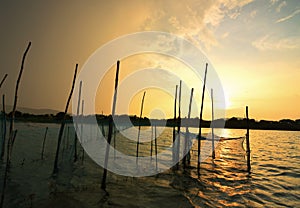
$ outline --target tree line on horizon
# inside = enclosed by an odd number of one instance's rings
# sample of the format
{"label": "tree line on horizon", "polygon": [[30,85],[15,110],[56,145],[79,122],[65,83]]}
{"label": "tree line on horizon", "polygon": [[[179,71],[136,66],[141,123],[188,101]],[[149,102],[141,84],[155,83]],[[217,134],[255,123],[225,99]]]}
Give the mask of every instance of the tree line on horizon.
{"label": "tree line on horizon", "polygon": [[[295,130],[300,131],[300,119],[293,120],[291,119],[282,119],[278,121],[266,120],[261,120],[249,119],[249,125],[250,129],[280,130]],[[15,120],[18,121],[28,122],[55,123],[60,123],[64,116],[64,112],[60,112],[56,114],[44,114],[38,115],[27,113],[23,113],[19,111],[15,111]],[[140,118],[135,115],[129,115],[130,120],[134,126],[138,126],[140,121],[141,126],[149,126],[152,124],[159,126],[165,126],[172,127],[177,125],[178,119],[153,119],[145,117]],[[246,118],[233,117],[226,119],[218,119],[214,120],[214,125],[216,128],[221,127],[227,128],[246,129],[247,127]],[[193,127],[198,127],[199,122],[199,118],[197,117],[189,119],[185,118],[181,118],[181,124],[184,128],[186,126]],[[97,114],[96,116],[97,122],[107,124],[111,115],[107,115]],[[203,127],[209,128],[212,122],[208,120],[202,120],[203,124]],[[115,117],[121,121],[129,116],[127,115],[116,115]],[[71,123],[73,118],[71,114],[66,114],[66,121]],[[87,121],[91,117],[95,115],[83,115],[83,119]],[[8,120],[11,116],[11,112],[6,114]],[[3,116],[1,113],[1,117]]]}

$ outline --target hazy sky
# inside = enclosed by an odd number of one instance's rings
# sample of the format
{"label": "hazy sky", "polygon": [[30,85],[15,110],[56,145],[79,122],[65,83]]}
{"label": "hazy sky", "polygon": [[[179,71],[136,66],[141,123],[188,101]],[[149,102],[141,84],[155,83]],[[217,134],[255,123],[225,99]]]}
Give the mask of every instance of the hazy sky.
{"label": "hazy sky", "polygon": [[[19,106],[35,108],[48,108],[63,111],[70,88],[75,64],[79,62],[79,69],[94,51],[107,42],[125,34],[149,30],[169,32],[185,37],[204,51],[218,73],[224,88],[227,106],[227,117],[235,116],[243,118],[245,105],[249,105],[251,118],[259,119],[269,119],[278,120],[283,118],[300,119],[300,2],[296,0],[198,0],[176,1],[171,0],[91,1],[47,1],[2,1],[0,8],[0,24],[1,28],[0,45],[0,74],[1,80],[5,73],[9,75],[1,90],[1,94],[5,93],[7,97],[7,105],[13,102],[14,86],[20,66],[21,58],[28,42],[32,40],[32,47],[28,55],[19,93]],[[110,110],[114,68],[99,87],[97,102],[95,106],[96,110],[108,114]],[[151,104],[147,103],[145,115],[149,117],[151,105],[162,105],[160,108],[171,108],[166,112],[167,116],[171,116],[173,102],[170,96],[153,90]],[[133,98],[129,112],[138,114],[141,92]],[[125,65],[121,77],[121,81],[133,66],[134,62],[124,60]],[[210,114],[208,109],[204,117],[209,119]],[[164,102],[160,99],[165,96]],[[197,94],[196,99],[201,98]]]}

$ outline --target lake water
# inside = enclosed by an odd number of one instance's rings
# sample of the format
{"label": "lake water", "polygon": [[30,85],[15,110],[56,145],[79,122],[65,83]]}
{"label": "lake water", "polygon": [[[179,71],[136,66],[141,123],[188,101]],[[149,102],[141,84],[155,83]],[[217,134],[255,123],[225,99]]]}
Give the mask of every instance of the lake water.
{"label": "lake water", "polygon": [[[74,130],[72,125],[66,127],[62,143],[60,155],[60,172],[55,180],[51,176],[59,126],[56,124],[16,123],[18,131],[13,150],[11,168],[9,174],[8,186],[5,192],[5,207],[222,207],[226,206],[235,207],[300,207],[300,132],[250,130],[251,154],[251,174],[247,173],[245,153],[241,140],[220,141],[216,146],[216,158],[207,157],[200,165],[200,177],[197,172],[197,140],[194,140],[191,153],[191,165],[184,170],[181,166],[177,171],[167,170],[154,176],[134,178],[109,172],[107,179],[107,195],[100,189],[103,169],[83,153],[81,146],[78,150],[79,160],[73,164],[73,146]],[[171,145],[172,141],[172,128],[158,129],[157,143],[159,152]],[[116,137],[116,148],[125,154],[135,155],[135,141],[128,141],[119,133]],[[227,129],[215,134],[227,137],[237,137],[245,135],[245,130]],[[93,126],[85,125],[85,134],[96,138],[100,135]],[[46,143],[44,160],[41,160],[41,148],[46,126],[49,127]],[[140,156],[148,156],[150,147],[148,143],[140,146]],[[151,128],[142,128],[141,141],[147,137],[151,137]],[[131,129],[126,129],[132,137],[137,137],[136,132]],[[4,167],[2,162],[1,169],[1,179],[3,179]],[[171,156],[171,152],[166,152],[165,157]],[[204,129],[204,134],[209,132],[209,129]],[[196,129],[190,129],[191,132],[196,132]],[[165,167],[158,164],[158,168]]]}

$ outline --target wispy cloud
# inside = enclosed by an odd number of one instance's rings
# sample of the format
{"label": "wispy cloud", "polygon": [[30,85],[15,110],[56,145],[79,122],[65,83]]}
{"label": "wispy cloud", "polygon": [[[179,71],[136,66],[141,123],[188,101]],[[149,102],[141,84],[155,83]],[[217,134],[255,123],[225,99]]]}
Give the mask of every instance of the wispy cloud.
{"label": "wispy cloud", "polygon": [[181,35],[200,46],[201,45],[208,49],[219,44],[215,35],[215,30],[226,17],[233,19],[236,19],[240,14],[242,7],[252,2],[254,0],[220,0],[216,1],[196,0],[188,0],[183,4],[176,4],[171,0],[166,0],[164,1],[156,1],[156,8],[160,8],[159,11],[155,11],[151,14],[149,16],[142,26],[143,29],[151,30],[161,30],[174,33]]}
{"label": "wispy cloud", "polygon": [[280,12],[282,8],[286,6],[287,5],[286,1],[284,1],[280,3],[276,9],[277,12]]}
{"label": "wispy cloud", "polygon": [[292,18],[296,15],[300,13],[300,9],[299,9],[295,11],[291,14],[276,21],[276,23],[278,23],[286,21]]}
{"label": "wispy cloud", "polygon": [[252,45],[256,48],[262,51],[271,50],[286,50],[299,49],[300,47],[300,38],[298,37],[291,37],[283,38],[273,37],[270,35],[266,35],[252,42]]}

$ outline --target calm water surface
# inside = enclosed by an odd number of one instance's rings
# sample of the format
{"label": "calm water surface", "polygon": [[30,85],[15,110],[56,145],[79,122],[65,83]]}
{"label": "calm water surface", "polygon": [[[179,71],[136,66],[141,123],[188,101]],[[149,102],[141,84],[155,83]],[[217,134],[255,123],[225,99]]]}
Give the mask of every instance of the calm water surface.
{"label": "calm water surface", "polygon": [[[53,180],[51,175],[59,125],[53,124],[43,124],[17,123],[18,135],[13,149],[12,162],[5,199],[6,207],[129,207],[222,207],[226,206],[233,207],[300,207],[300,132],[250,130],[251,151],[251,161],[252,169],[250,175],[246,171],[246,165],[244,145],[240,140],[221,141],[216,145],[216,157],[214,161],[210,156],[201,163],[200,177],[197,173],[197,156],[196,151],[197,141],[194,140],[191,156],[191,166],[184,171],[181,167],[179,171],[166,171],[156,176],[137,178],[127,177],[109,173],[107,186],[108,196],[100,189],[100,185],[103,169],[97,165],[79,147],[79,162],[72,164],[74,148],[73,144],[74,130],[72,126],[66,128],[62,145],[60,157],[60,173],[57,179]],[[170,146],[172,141],[172,128],[158,129],[159,135],[157,139],[159,152]],[[116,138],[117,149],[127,154],[134,155],[136,146],[134,141],[124,139],[119,133]],[[221,132],[221,136],[232,137],[245,136],[245,130],[228,129]],[[50,127],[46,142],[45,159],[41,161],[40,156],[43,137],[46,126]],[[85,135],[92,135],[95,139],[99,134],[94,126],[85,125]],[[149,143],[140,146],[140,156],[148,156],[150,148]],[[145,128],[141,137],[151,137],[151,128]],[[1,168],[1,179],[3,175],[4,164]],[[210,132],[206,128],[203,133]],[[191,129],[192,133],[197,131]],[[132,133],[133,138],[136,133]]]}

